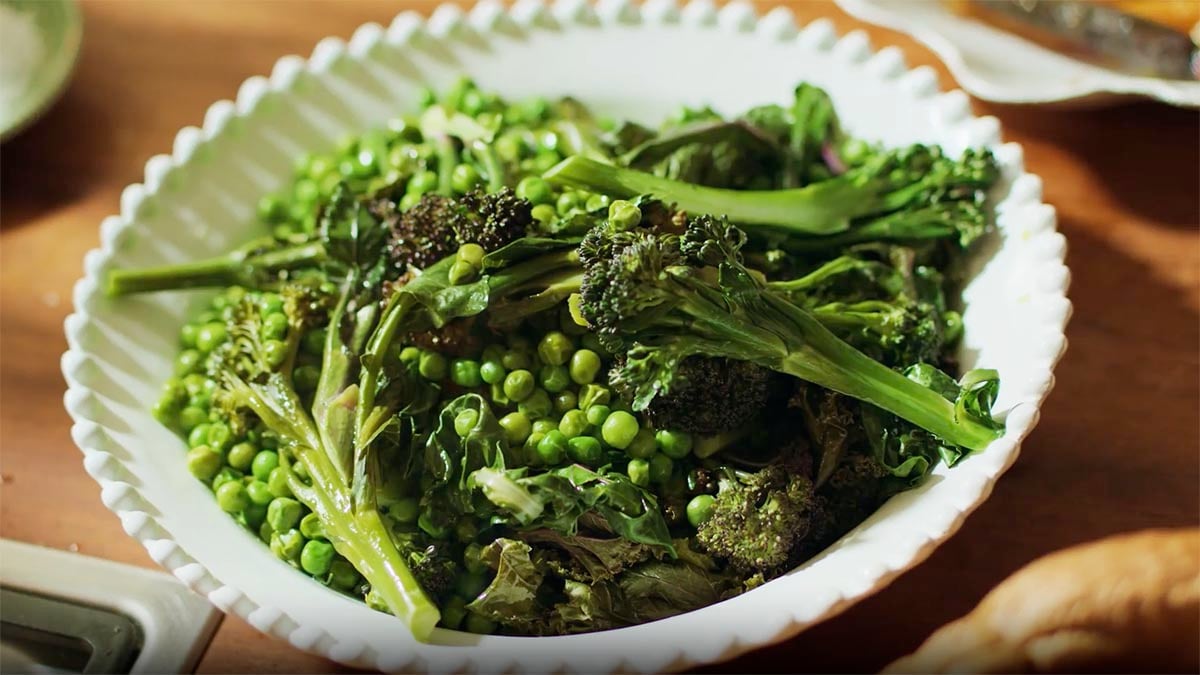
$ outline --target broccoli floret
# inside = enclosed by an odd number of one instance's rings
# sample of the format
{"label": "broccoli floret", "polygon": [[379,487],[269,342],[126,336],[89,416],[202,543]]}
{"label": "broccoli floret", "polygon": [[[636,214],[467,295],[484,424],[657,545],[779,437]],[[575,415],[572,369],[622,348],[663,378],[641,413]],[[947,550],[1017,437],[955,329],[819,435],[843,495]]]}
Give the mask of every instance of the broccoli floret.
{"label": "broccoli floret", "polygon": [[394,538],[400,551],[413,575],[428,594],[435,597],[443,597],[454,587],[455,581],[461,572],[461,567],[449,544],[443,541],[435,541],[417,533],[397,533]]}
{"label": "broccoli floret", "polygon": [[[669,393],[657,396],[643,412],[655,428],[676,430],[705,435],[712,435],[744,427],[761,414],[769,399],[774,372],[752,363],[724,358],[693,356],[681,361],[676,374],[676,380]],[[614,368],[611,384],[622,394],[630,393],[621,378],[620,366]]]}
{"label": "broccoli floret", "polygon": [[461,197],[450,224],[458,244],[477,243],[487,251],[493,251],[524,236],[528,227],[533,223],[532,204],[527,200],[519,198],[507,187],[497,192],[485,193],[477,189]]}
{"label": "broccoli floret", "polygon": [[580,308],[584,320],[611,345],[610,352],[627,354],[617,378],[632,392],[633,408],[645,411],[658,395],[671,394],[681,362],[695,355],[743,360],[817,384],[883,408],[957,446],[980,450],[1000,434],[985,405],[973,401],[994,388],[994,373],[971,376],[972,387],[957,392],[953,401],[876,361],[837,338],[811,314],[770,289],[741,263],[740,249],[746,238],[740,230],[707,216],[692,220],[684,236],[632,230],[614,233],[592,245],[585,266]]}
{"label": "broccoli floret", "polygon": [[796,561],[795,552],[808,534],[815,504],[812,484],[807,478],[791,472],[784,465],[775,464],[755,473],[729,473],[721,479],[710,518],[702,523],[697,530],[697,539],[712,555],[725,559],[734,570],[746,575],[760,573],[769,578],[783,572],[790,563]]}
{"label": "broccoli floret", "polygon": [[382,200],[373,204],[373,212],[383,220],[389,231],[388,249],[393,265],[402,273],[410,267],[422,269],[455,252],[462,244],[477,243],[486,250],[494,250],[524,236],[527,228],[533,221],[530,202],[517,197],[507,188],[489,195],[477,190],[456,199],[432,193],[423,195],[414,206],[403,212],[397,212],[395,202]]}

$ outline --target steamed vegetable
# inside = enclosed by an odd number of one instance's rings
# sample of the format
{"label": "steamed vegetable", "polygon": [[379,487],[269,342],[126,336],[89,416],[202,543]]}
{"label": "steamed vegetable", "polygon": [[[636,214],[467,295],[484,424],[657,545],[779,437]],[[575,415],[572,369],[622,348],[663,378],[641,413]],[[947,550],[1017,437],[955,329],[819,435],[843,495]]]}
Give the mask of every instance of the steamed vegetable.
{"label": "steamed vegetable", "polygon": [[951,377],[963,321],[953,307],[959,264],[968,247],[991,228],[985,193],[997,173],[989,152],[973,149],[954,159],[935,147],[879,148],[847,134],[824,90],[804,83],[786,105],[763,105],[728,118],[706,108],[684,110],[658,128],[599,119],[577,100],[509,102],[462,80],[439,97],[425,91],[421,111],[300,161],[292,185],[260,202],[258,215],[271,234],[213,260],[109,274],[111,295],[203,287],[220,290],[180,331],[180,349],[154,415],[187,441],[186,468],[213,490],[216,505],[252,532],[284,563],[324,585],[400,618],[420,640],[440,627],[482,633],[553,635],[614,628],[688,612],[761,585],[819,552],[868,517],[891,495],[918,485],[940,462],[951,466],[1004,432],[991,413],[999,377],[983,368]]}

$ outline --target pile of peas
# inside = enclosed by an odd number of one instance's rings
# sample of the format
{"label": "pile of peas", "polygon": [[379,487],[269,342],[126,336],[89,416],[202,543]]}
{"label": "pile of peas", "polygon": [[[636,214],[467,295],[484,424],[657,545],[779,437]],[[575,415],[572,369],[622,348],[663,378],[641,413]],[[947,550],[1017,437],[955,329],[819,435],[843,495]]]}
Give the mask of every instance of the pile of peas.
{"label": "pile of peas", "polygon": [[[257,293],[234,287],[215,297],[210,306],[180,330],[181,351],[174,362],[174,375],[164,385],[163,394],[152,410],[159,421],[183,434],[189,449],[186,456],[187,470],[212,489],[219,507],[256,535],[281,559],[337,590],[350,593],[357,592],[363,582],[353,565],[337,554],[322,533],[319,518],[292,496],[284,469],[279,466],[278,439],[256,421],[246,424],[228,419],[219,406],[212,405],[217,383],[206,374],[206,363],[212,353],[230,342],[226,322],[237,303],[255,303],[264,316],[260,341],[266,360],[279,363],[287,356],[288,323],[283,313],[283,300],[275,293]],[[292,375],[300,393],[311,393],[316,386],[325,331],[317,329],[300,337],[297,364]],[[293,468],[302,473],[303,467],[297,463]]]}
{"label": "pile of peas", "polygon": [[[488,167],[470,148],[454,148],[452,157],[446,158],[436,143],[422,137],[419,114],[392,119],[385,127],[342,140],[332,153],[306,155],[297,162],[290,188],[264,197],[258,202],[258,216],[280,240],[314,232],[320,204],[328,200],[336,186],[344,180],[357,195],[387,190],[396,194],[401,211],[412,207],[424,194],[438,191],[445,180],[451,193],[457,196],[486,185],[490,177]],[[497,126],[501,129],[491,146],[515,187],[516,194],[534,204],[533,217],[549,228],[557,219],[580,210],[594,211],[608,206],[608,197],[580,191],[557,191],[539,176],[565,158],[561,136],[547,125],[553,114],[552,106],[544,97],[508,104],[493,93],[481,92],[471,80],[463,79],[454,84],[440,101],[426,88],[418,94],[422,111],[438,103],[448,111],[469,115],[485,126]]]}

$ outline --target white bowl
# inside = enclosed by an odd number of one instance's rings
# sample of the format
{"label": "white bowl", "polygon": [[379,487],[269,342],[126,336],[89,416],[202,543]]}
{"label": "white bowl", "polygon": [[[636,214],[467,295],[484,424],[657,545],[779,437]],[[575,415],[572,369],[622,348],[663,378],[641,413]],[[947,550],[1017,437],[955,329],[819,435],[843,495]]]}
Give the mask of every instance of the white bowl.
{"label": "white bowl", "polygon": [[[655,671],[722,659],[787,637],[848,607],[928,556],[988,496],[997,477],[1013,462],[1053,382],[1052,369],[1065,347],[1063,329],[1070,312],[1064,238],[1055,231],[1055,211],[1041,202],[1041,181],[1023,172],[1021,148],[1001,142],[996,119],[974,117],[962,92],[939,93],[930,69],[907,70],[897,49],[872,52],[862,32],[838,37],[824,20],[799,29],[786,9],[758,17],[749,5],[649,3],[639,8],[619,0],[591,8],[582,0],[547,5],[521,1],[509,11],[492,2],[464,14],[453,6],[440,7],[429,20],[403,13],[387,28],[368,23],[347,43],[331,38],[319,43],[310,59],[280,59],[270,78],[252,78],[242,85],[236,102],[220,101],[209,109],[203,127],[180,130],[172,153],[148,161],[145,182],[124,190],[121,213],[101,223],[102,247],[85,256],[86,276],[74,288],[75,311],[64,324],[70,348],[63,358],[67,406],[86,469],[102,485],[102,500],[160,564],[220,608],[304,650],[356,666],[388,670]],[[574,94],[603,112],[654,121],[684,102],[735,112],[764,101],[786,101],[795,83],[806,79],[828,89],[850,131],[889,143],[935,142],[954,152],[979,144],[993,147],[1004,168],[998,189],[999,233],[979,254],[975,277],[966,290],[964,364],[998,368],[1003,379],[999,409],[1007,413],[1007,434],[949,472],[943,467],[920,489],[900,496],[822,555],[784,577],[727,602],[652,624],[600,633],[552,638],[482,637],[438,629],[431,644],[417,644],[399,621],[319,585],[275,559],[265,546],[219,511],[208,489],[189,475],[183,461],[183,443],[147,413],[171,367],[179,327],[206,295],[178,293],[110,300],[101,293],[101,279],[108,269],[180,261],[216,254],[249,237],[257,197],[287,183],[293,159],[303,151],[327,149],[346,133],[364,130],[414,106],[418,82],[443,87],[462,72],[506,96]]]}

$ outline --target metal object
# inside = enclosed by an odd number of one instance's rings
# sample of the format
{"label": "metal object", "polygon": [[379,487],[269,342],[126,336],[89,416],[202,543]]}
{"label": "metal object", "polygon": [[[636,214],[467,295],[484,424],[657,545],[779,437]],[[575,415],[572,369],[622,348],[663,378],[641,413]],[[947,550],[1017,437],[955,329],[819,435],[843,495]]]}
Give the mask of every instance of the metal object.
{"label": "metal object", "polygon": [[1122,68],[1139,74],[1175,79],[1200,79],[1200,55],[1190,37],[1175,30],[1105,5],[1075,0],[968,0],[976,7],[1039,30],[1076,47],[1112,61]]}
{"label": "metal object", "polygon": [[71,553],[0,539],[0,672],[149,673],[193,672],[219,622],[220,614],[204,598],[195,594],[170,575]]}

